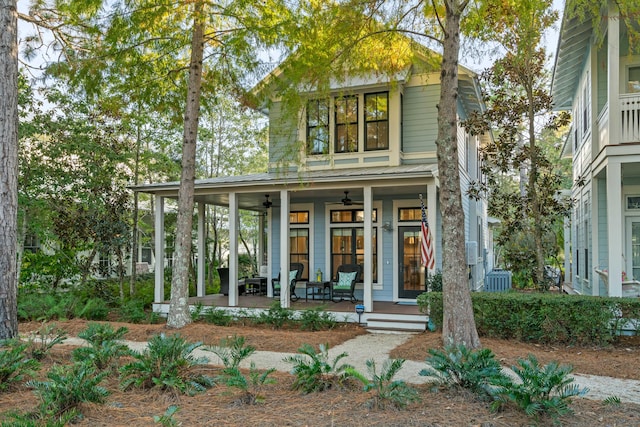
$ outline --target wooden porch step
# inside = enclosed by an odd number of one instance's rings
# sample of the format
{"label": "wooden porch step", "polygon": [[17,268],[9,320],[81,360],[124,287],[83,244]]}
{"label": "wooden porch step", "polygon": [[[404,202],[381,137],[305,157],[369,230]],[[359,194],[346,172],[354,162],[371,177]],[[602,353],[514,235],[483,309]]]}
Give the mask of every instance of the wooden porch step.
{"label": "wooden porch step", "polygon": [[400,319],[394,318],[381,318],[369,317],[366,321],[366,328],[371,332],[377,331],[384,332],[422,332],[426,330],[427,321],[420,318],[413,319],[407,318]]}

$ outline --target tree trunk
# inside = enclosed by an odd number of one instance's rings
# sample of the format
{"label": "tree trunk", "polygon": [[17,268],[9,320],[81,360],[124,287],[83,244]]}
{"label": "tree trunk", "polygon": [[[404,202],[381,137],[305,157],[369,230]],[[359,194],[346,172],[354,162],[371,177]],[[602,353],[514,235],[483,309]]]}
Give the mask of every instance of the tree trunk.
{"label": "tree trunk", "polygon": [[0,335],[0,339],[15,338],[18,334],[17,309],[17,216],[18,190],[17,182],[18,174],[18,84],[17,7],[16,0],[0,0],[0,69],[0,147]]}
{"label": "tree trunk", "polygon": [[192,227],[194,203],[193,198],[194,194],[196,151],[202,78],[202,70],[204,39],[203,33],[204,29],[203,2],[199,1],[194,4],[194,25],[193,29],[186,109],[185,111],[181,179],[178,197],[178,210],[170,304],[167,322],[168,327],[181,328],[190,323],[191,319],[188,302],[189,261],[192,243]]}
{"label": "tree trunk", "polygon": [[440,185],[440,204],[443,227],[442,235],[443,257],[443,340],[445,345],[464,345],[468,348],[479,348],[480,342],[476,329],[468,282],[467,269],[465,259],[465,229],[460,182],[457,137],[458,69],[458,59],[460,44],[460,20],[463,10],[458,0],[446,0],[446,21],[444,31],[443,56],[441,74],[441,88],[438,109],[438,124],[437,147],[438,169]]}

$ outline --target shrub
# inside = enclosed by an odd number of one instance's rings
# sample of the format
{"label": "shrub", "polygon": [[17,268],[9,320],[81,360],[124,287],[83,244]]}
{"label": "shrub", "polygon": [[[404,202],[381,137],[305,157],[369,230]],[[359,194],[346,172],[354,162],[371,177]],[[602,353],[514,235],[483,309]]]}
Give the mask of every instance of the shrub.
{"label": "shrub", "polygon": [[268,310],[260,313],[256,320],[257,324],[267,324],[271,325],[274,329],[279,329],[292,320],[293,314],[291,310],[281,307],[280,300],[273,302]]}
{"label": "shrub", "polygon": [[301,311],[298,320],[299,320],[301,329],[306,330],[314,331],[330,329],[334,328],[337,322],[332,314],[325,311],[323,306],[318,307]]}
{"label": "shrub", "polygon": [[231,324],[234,318],[223,309],[211,307],[209,310],[204,311],[203,316],[202,316],[205,322],[219,326],[227,326]]}
{"label": "shrub", "polygon": [[193,372],[194,367],[207,363],[207,358],[194,358],[193,351],[200,347],[203,343],[189,343],[177,334],[169,337],[162,334],[153,337],[149,342],[146,350],[142,353],[134,353],[135,361],[124,366],[120,369],[121,375],[121,385],[124,390],[130,387],[149,388],[157,387],[163,390],[175,391],[191,395],[200,392],[213,385],[213,379]]}
{"label": "shrub", "polygon": [[125,302],[119,307],[118,312],[118,317],[120,321],[132,323],[145,323],[149,321],[150,317],[144,308],[144,302],[140,300],[133,299]]}
{"label": "shrub", "polygon": [[110,309],[107,303],[103,299],[97,298],[90,298],[83,304],[77,305],[74,311],[74,316],[80,318],[88,320],[106,320],[109,313]]}
{"label": "shrub", "polygon": [[462,345],[445,347],[444,351],[437,349],[429,349],[430,356],[425,360],[429,367],[420,371],[421,376],[433,377],[438,382],[449,387],[455,386],[467,389],[480,394],[488,394],[493,386],[504,384],[508,379],[502,372],[502,368],[492,352],[488,349],[471,350]]}
{"label": "shrub", "polygon": [[429,275],[427,279],[427,289],[432,292],[442,292],[442,274],[441,270],[437,270],[433,275]]}
{"label": "shrub", "polygon": [[[516,292],[498,293],[478,292],[471,295],[476,325],[480,335],[498,338],[546,343],[591,346],[604,346],[614,340],[619,326],[632,324],[631,319],[640,319],[640,300],[628,298],[613,298],[537,293],[527,294]],[[430,318],[438,325],[442,325],[442,293],[431,292],[422,294],[418,298],[418,303],[422,311],[428,313]]]}
{"label": "shrub", "polygon": [[58,328],[56,324],[44,324],[37,331],[30,333],[28,340],[28,345],[29,351],[32,357],[37,360],[43,360],[49,352],[54,346],[63,342],[68,337],[65,330]]}
{"label": "shrub", "polygon": [[154,416],[154,422],[160,424],[165,427],[172,427],[181,425],[172,417],[181,409],[175,405],[170,405],[162,416]]}
{"label": "shrub", "polygon": [[130,348],[116,340],[121,340],[124,335],[128,331],[126,327],[121,327],[115,332],[110,324],[90,323],[86,329],[78,334],[79,337],[87,341],[90,345],[89,347],[82,347],[74,349],[72,353],[73,359],[77,361],[85,361],[95,366],[98,370],[102,370],[106,369],[120,358],[131,354]]}
{"label": "shrub", "polygon": [[0,392],[7,390],[13,385],[22,381],[28,377],[32,376],[40,367],[38,361],[26,357],[25,352],[28,344],[20,343],[17,339],[0,341]]}
{"label": "shrub", "polygon": [[518,366],[511,367],[520,381],[510,383],[494,390],[493,394],[497,399],[491,407],[495,409],[508,402],[513,402],[529,416],[537,417],[541,414],[549,414],[555,419],[560,416],[572,413],[572,409],[568,406],[572,397],[585,395],[589,389],[580,389],[576,384],[571,384],[574,380],[570,375],[573,368],[567,365],[560,366],[555,361],[541,367],[534,355],[530,355],[526,360],[518,359]]}
{"label": "shrub", "polygon": [[87,364],[81,363],[76,363],[72,365],[53,365],[47,375],[48,381],[31,381],[26,384],[32,388],[40,400],[38,410],[40,418],[47,419],[54,417],[59,417],[68,411],[76,409],[79,404],[85,402],[102,403],[108,394],[107,389],[99,385],[107,373],[100,373],[96,374],[94,368]]}
{"label": "shrub", "polygon": [[239,367],[240,363],[256,351],[254,346],[245,346],[245,341],[244,337],[234,336],[232,339],[222,340],[220,345],[210,349],[222,360],[224,366],[223,375],[218,379],[230,387],[239,388],[243,393],[239,401],[246,404],[254,404],[264,402],[264,397],[261,393],[262,386],[276,381],[268,376],[275,371],[275,368],[271,368],[263,372],[257,370],[254,362],[251,362],[248,377],[243,374]]}
{"label": "shrub", "polygon": [[347,356],[346,352],[341,353],[330,362],[328,352],[328,344],[319,344],[319,353],[316,353],[313,347],[309,344],[305,344],[298,349],[299,355],[285,357],[284,361],[294,365],[292,372],[296,377],[293,384],[293,388],[308,393],[318,391],[323,391],[336,386],[341,386],[345,381],[353,376],[352,372],[353,366],[346,364],[339,364],[340,361]]}
{"label": "shrub", "polygon": [[364,392],[374,391],[374,397],[372,400],[372,406],[383,410],[388,403],[397,408],[404,408],[411,402],[419,401],[419,397],[417,391],[401,380],[393,380],[393,378],[401,369],[405,361],[404,359],[387,359],[383,364],[380,374],[376,373],[376,367],[374,359],[367,359],[366,364],[369,379],[354,369],[348,370],[352,375],[364,384]]}

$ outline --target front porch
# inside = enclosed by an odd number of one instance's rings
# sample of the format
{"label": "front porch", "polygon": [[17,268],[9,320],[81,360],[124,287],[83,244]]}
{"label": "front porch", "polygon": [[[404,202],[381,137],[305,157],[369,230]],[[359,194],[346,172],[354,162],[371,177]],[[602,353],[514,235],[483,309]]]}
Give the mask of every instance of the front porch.
{"label": "front porch", "polygon": [[[360,319],[354,308],[362,301],[354,304],[347,300],[335,303],[328,300],[310,300],[306,301],[302,293],[301,298],[296,301],[291,301],[289,309],[297,311],[305,310],[323,306],[325,311],[332,314],[338,322],[359,322],[375,329],[425,331],[428,316],[420,312],[418,305],[409,303],[397,303],[386,301],[373,301],[373,312],[366,312],[361,314]],[[221,308],[231,314],[242,315],[256,315],[272,306],[279,298],[257,295],[241,295],[237,297],[237,304],[233,306],[229,304],[229,297],[222,294],[213,294],[200,297],[189,297],[189,305],[193,309],[198,305]],[[153,311],[165,316],[169,313],[169,300],[153,304]]]}

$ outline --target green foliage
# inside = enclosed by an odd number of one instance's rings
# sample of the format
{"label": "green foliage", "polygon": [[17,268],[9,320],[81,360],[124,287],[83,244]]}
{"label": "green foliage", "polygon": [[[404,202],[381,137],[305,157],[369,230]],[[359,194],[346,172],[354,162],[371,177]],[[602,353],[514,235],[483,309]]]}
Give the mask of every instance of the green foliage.
{"label": "green foliage", "polygon": [[196,366],[207,363],[206,358],[197,358],[193,355],[193,351],[200,347],[202,343],[189,343],[177,334],[169,337],[162,334],[153,337],[149,342],[146,350],[142,353],[134,353],[135,361],[125,365],[120,369],[121,375],[121,385],[124,390],[133,387],[146,389],[157,387],[164,391],[172,391],[192,395],[214,385],[212,379],[206,376],[192,372]]}
{"label": "green foliage", "polygon": [[95,374],[95,369],[88,364],[76,363],[72,365],[53,365],[47,375],[48,381],[30,381],[26,384],[32,388],[40,400],[38,410],[40,418],[47,419],[58,417],[67,412],[77,408],[79,404],[85,402],[102,403],[109,393],[105,388],[99,385],[106,375],[105,372]]}
{"label": "green foliage", "polygon": [[31,333],[28,338],[28,345],[29,351],[32,357],[37,360],[43,360],[45,357],[54,346],[63,342],[68,337],[65,330],[58,328],[56,324],[44,324],[36,331]]}
{"label": "green foliage", "polygon": [[337,322],[334,315],[325,311],[324,306],[320,306],[309,309],[302,310],[299,315],[298,320],[300,323],[300,328],[304,330],[315,331],[330,329],[332,329],[336,326]]}
{"label": "green foliage", "polygon": [[52,253],[46,253],[43,251],[30,252],[30,251],[25,252],[22,259],[19,285],[21,290],[32,291],[45,291],[60,287],[64,287],[63,279],[68,279],[78,275],[80,271],[75,256],[75,251],[69,250],[59,250]]}
{"label": "green foliage", "polygon": [[603,400],[603,405],[608,406],[618,407],[621,406],[621,400],[618,396],[612,395],[607,397],[607,398]]}
{"label": "green foliage", "polygon": [[491,350],[487,349],[472,350],[463,345],[445,347],[444,351],[437,349],[429,349],[430,356],[425,360],[429,367],[420,371],[420,375],[432,377],[442,384],[450,387],[455,386],[467,389],[479,394],[489,394],[492,387],[508,382],[508,378],[502,373],[502,369]]}
{"label": "green foliage", "polygon": [[[531,293],[512,292],[500,293],[479,292],[471,294],[476,325],[479,335],[484,336],[533,342],[589,346],[603,346],[613,341],[621,326],[633,324],[630,320],[640,318],[640,300],[628,298],[611,298],[553,294],[537,292]],[[423,312],[427,312],[437,325],[442,325],[442,293],[425,293],[417,297],[418,304]]]}
{"label": "green foliage", "polygon": [[109,313],[110,309],[108,305],[103,299],[97,298],[90,298],[83,304],[79,304],[76,306],[76,310],[74,310],[74,317],[82,318],[89,320],[106,320]]}
{"label": "green foliage", "polygon": [[119,308],[118,311],[119,320],[124,322],[135,323],[156,323],[158,319],[156,314],[145,311],[144,301],[132,299],[124,302]]}
{"label": "green foliage", "polygon": [[36,321],[61,320],[75,318],[83,318],[89,320],[105,320],[109,312],[110,308],[106,301],[97,297],[87,297],[83,292],[76,292],[74,288],[68,292],[51,292],[47,293],[33,292],[21,292],[18,299],[18,316],[19,320]]}
{"label": "green foliage", "polygon": [[128,331],[126,327],[121,327],[114,331],[111,325],[107,323],[90,323],[87,328],[79,333],[78,336],[86,341],[91,345],[88,347],[80,347],[73,350],[72,355],[73,359],[79,362],[84,361],[93,365],[99,370],[103,370],[115,365],[120,357],[126,356],[132,354],[128,346],[117,341],[122,339],[124,335]]}
{"label": "green foliage", "polygon": [[434,274],[428,276],[427,279],[427,289],[428,289],[432,292],[442,292],[442,274],[441,270],[437,270]]}
{"label": "green foliage", "polygon": [[346,352],[339,354],[331,362],[329,359],[328,348],[328,344],[319,344],[319,353],[316,353],[313,347],[309,344],[305,344],[297,350],[301,354],[286,357],[283,361],[293,364],[292,374],[297,376],[293,384],[293,388],[308,393],[326,390],[333,387],[340,386],[348,379],[353,377],[352,371],[353,366],[346,364],[340,364],[340,361],[347,356]]}
{"label": "green foliage", "polygon": [[555,361],[541,367],[538,361],[532,354],[526,359],[518,359],[518,366],[512,367],[519,380],[495,389],[492,394],[496,399],[491,408],[496,409],[508,402],[514,403],[528,415],[536,417],[542,414],[550,414],[555,420],[558,416],[573,413],[569,405],[572,397],[584,396],[588,392],[587,388],[580,389],[578,385],[572,384],[574,380],[570,375],[573,368],[567,365],[558,365]]}
{"label": "green foliage", "polygon": [[18,342],[15,338],[14,340],[8,340],[0,341],[0,392],[8,390],[15,384],[19,383],[31,376],[41,367],[37,360],[31,359],[26,357],[26,352],[27,344]]}
{"label": "green foliage", "polygon": [[282,328],[285,324],[289,323],[293,318],[293,312],[286,308],[282,308],[279,300],[272,303],[269,309],[260,313],[256,319],[257,324],[267,324],[271,325],[274,329],[278,329]]}
{"label": "green foliage", "polygon": [[176,427],[180,425],[180,423],[176,421],[173,417],[180,409],[177,405],[170,405],[162,416],[157,416],[157,415],[153,417],[155,423],[160,424],[164,427]]}
{"label": "green foliage", "polygon": [[205,322],[219,326],[226,326],[230,325],[233,321],[233,317],[229,314],[224,309],[212,307],[204,312],[203,317]]}
{"label": "green foliage", "polygon": [[355,369],[349,369],[349,373],[364,384],[364,392],[374,391],[374,395],[372,402],[372,406],[379,409],[384,409],[388,403],[397,408],[404,408],[409,404],[420,400],[417,391],[402,380],[393,380],[394,376],[399,372],[405,361],[404,359],[388,359],[383,363],[382,370],[378,375],[375,362],[372,358],[366,361],[367,370],[369,377],[367,377]]}
{"label": "green foliage", "polygon": [[245,337],[234,336],[230,339],[222,340],[220,345],[211,349],[222,361],[224,366],[223,373],[218,379],[229,387],[237,388],[241,390],[243,394],[239,401],[245,404],[254,404],[264,402],[264,397],[261,393],[262,386],[276,381],[268,376],[275,371],[275,368],[271,368],[263,372],[257,370],[254,362],[251,362],[248,377],[243,374],[239,367],[240,363],[255,352],[255,347],[249,345],[245,346]]}
{"label": "green foliage", "polygon": [[195,321],[199,320],[203,313],[204,307],[203,303],[199,300],[195,305],[191,311],[191,317],[193,321]]}

